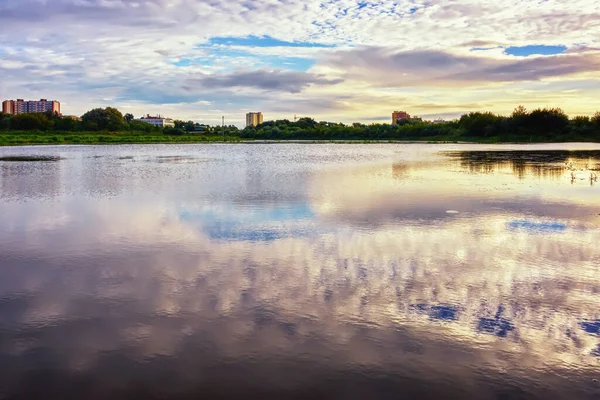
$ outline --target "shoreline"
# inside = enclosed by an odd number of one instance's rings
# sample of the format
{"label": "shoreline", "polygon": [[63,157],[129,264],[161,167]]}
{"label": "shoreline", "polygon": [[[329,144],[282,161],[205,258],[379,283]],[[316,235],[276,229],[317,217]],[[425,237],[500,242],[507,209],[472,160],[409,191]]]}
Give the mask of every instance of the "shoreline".
{"label": "shoreline", "polygon": [[207,139],[189,140],[185,139],[181,140],[123,140],[107,142],[108,141],[92,141],[88,142],[82,141],[45,142],[31,143],[0,143],[0,148],[7,147],[26,147],[49,146],[115,146],[120,145],[143,144],[153,145],[162,144],[184,145],[187,144],[209,144],[213,145],[220,144],[421,144],[444,145],[530,145],[553,144],[586,144],[591,145],[596,144],[600,145],[600,142],[588,141],[555,142],[551,141],[541,142],[490,142],[438,140],[440,141],[398,140],[257,140],[237,139],[219,140]]}

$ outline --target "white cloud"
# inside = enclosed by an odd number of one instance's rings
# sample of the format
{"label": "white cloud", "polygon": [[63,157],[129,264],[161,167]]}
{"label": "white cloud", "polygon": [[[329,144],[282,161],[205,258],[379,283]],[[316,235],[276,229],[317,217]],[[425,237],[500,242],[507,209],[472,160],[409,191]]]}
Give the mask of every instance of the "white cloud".
{"label": "white cloud", "polygon": [[[357,2],[353,0],[322,1],[278,0],[221,0],[203,1],[181,0],[6,0],[0,6],[0,72],[4,78],[1,87],[3,97],[52,97],[71,105],[64,111],[70,114],[81,114],[91,107],[103,105],[103,98],[114,98],[116,107],[139,105],[141,111],[163,104],[208,102],[232,114],[250,105],[274,107],[274,115],[302,104],[306,112],[323,118],[332,117],[349,121],[387,113],[395,98],[408,107],[430,104],[422,93],[406,91],[402,79],[410,80],[409,84],[438,97],[437,106],[460,111],[477,102],[497,104],[515,97],[506,95],[506,87],[531,88],[531,79],[577,85],[577,80],[598,78],[590,68],[597,58],[600,5],[591,0],[575,0],[567,3],[555,0],[545,2],[510,0],[488,3],[472,0],[462,0],[454,2],[405,0]],[[281,69],[281,76],[297,79],[297,73],[284,70],[294,67],[283,59],[277,66],[269,65],[276,56],[312,59],[317,63],[306,73],[323,75],[322,84],[298,85],[295,95],[251,90],[204,88],[193,93],[185,88],[187,82],[201,76],[210,76],[213,82],[225,82],[240,69],[262,76],[269,70]],[[378,55],[374,49],[396,54],[444,54],[456,62],[435,68],[420,64],[423,70],[403,71],[395,62],[382,69],[381,58],[368,60],[347,57],[332,67],[331,60],[344,51],[355,55],[370,48],[370,55]],[[573,58],[558,58],[554,61],[507,60],[500,48],[478,54],[468,53],[471,47],[521,46],[534,44],[565,45]],[[217,37],[249,37],[271,37],[286,42],[326,44],[334,48],[276,45],[264,47],[257,42],[244,47],[238,43],[211,45],[210,39]],[[453,98],[442,88],[422,88],[418,82],[431,81],[432,74],[444,76],[452,82],[470,81],[471,88]],[[591,113],[590,105],[556,92],[552,97],[556,105],[577,113]],[[493,65],[511,70],[504,79],[481,79],[475,86],[468,75]],[[583,89],[582,97],[595,97],[598,88]],[[540,92],[535,92],[520,100],[533,102]],[[328,84],[343,77],[346,81],[337,85]],[[419,113],[435,113],[423,107]],[[235,121],[242,123],[242,114]],[[323,109],[329,103],[332,110]],[[482,99],[482,92],[490,96]]]}

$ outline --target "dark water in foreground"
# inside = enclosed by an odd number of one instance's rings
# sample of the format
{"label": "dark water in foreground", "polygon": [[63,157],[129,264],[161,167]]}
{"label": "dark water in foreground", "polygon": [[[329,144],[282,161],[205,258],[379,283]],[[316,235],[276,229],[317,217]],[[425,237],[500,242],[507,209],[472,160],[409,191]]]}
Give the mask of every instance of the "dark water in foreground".
{"label": "dark water in foreground", "polygon": [[[1,148],[0,155],[53,155],[63,159],[44,162],[0,162],[0,398],[148,399],[277,398],[402,399],[600,399],[600,187],[583,168],[600,169],[600,152],[588,145],[543,146],[291,145],[222,145]],[[581,148],[586,152],[549,151]]]}

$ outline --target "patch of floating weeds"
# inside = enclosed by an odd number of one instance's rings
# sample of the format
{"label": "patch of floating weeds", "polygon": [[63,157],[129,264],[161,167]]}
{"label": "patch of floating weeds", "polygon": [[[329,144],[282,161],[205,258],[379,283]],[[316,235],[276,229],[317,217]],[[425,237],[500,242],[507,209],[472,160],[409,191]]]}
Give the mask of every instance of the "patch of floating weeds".
{"label": "patch of floating weeds", "polygon": [[0,161],[9,162],[41,162],[58,161],[63,158],[56,156],[50,156],[34,155],[32,156],[0,156]]}
{"label": "patch of floating weeds", "polygon": [[158,156],[156,159],[157,162],[162,163],[194,163],[203,161],[207,161],[205,160],[194,157],[184,156]]}

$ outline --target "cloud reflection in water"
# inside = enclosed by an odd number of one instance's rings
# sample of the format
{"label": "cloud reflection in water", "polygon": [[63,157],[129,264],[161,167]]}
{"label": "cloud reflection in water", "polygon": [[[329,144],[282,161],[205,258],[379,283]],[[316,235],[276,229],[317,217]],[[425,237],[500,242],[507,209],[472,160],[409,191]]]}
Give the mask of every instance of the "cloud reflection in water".
{"label": "cloud reflection in water", "polygon": [[[476,173],[459,161],[432,153],[416,162],[402,159],[402,152],[391,155],[384,148],[370,162],[353,160],[360,147],[287,147],[290,159],[309,160],[314,151],[322,164],[308,169],[267,159],[262,147],[244,154],[223,148],[218,156],[234,166],[225,170],[210,163],[161,165],[164,180],[148,164],[134,163],[127,176],[107,183],[110,191],[65,190],[72,184],[62,179],[41,186],[44,197],[35,196],[37,177],[23,174],[17,187],[13,174],[3,185],[0,282],[0,382],[25,391],[19,383],[35,363],[55,371],[57,382],[72,382],[78,375],[99,393],[126,393],[122,385],[137,380],[145,389],[161,386],[165,393],[223,393],[232,378],[246,391],[259,386],[284,393],[305,388],[309,394],[318,393],[319,383],[345,375],[362,384],[364,396],[402,388],[421,397],[435,397],[437,388],[471,397],[502,393],[504,387],[552,387],[555,399],[593,391],[581,383],[594,373],[598,358],[598,266],[600,262],[597,187],[574,187],[567,181],[527,172],[517,178],[504,167]],[[95,180],[106,159],[77,164],[78,158],[60,166],[56,177],[72,173]],[[473,376],[502,377],[500,387],[492,378],[472,387]],[[350,160],[340,165],[338,151]]]}

